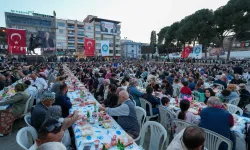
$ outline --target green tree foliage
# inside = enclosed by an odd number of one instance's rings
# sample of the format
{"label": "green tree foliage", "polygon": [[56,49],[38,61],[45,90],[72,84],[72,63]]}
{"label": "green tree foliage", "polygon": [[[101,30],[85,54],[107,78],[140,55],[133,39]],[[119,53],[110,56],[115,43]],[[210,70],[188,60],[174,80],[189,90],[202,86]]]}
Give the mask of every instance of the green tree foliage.
{"label": "green tree foliage", "polygon": [[[162,28],[158,34],[158,44],[160,44],[159,49],[160,48],[162,52],[166,49],[170,47],[170,45],[175,45],[175,47],[183,47],[187,44],[196,43],[202,44],[204,50],[211,44],[215,45],[218,47],[223,47],[223,41],[226,37],[230,37],[231,43],[228,45],[232,46],[232,41],[235,37],[238,40],[250,40],[250,0],[230,0],[226,5],[221,7],[214,11],[207,9],[201,9],[190,15],[185,17],[185,18],[178,22],[176,22],[169,26]],[[228,49],[228,59],[229,59],[231,48],[230,46]]]}

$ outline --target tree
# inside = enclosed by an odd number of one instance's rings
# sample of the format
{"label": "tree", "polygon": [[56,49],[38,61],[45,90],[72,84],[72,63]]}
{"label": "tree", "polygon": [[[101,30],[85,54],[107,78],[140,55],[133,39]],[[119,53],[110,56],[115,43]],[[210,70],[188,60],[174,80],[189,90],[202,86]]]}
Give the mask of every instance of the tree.
{"label": "tree", "polygon": [[169,27],[170,26],[165,26],[167,27],[162,28],[158,34],[157,33],[158,37],[158,44],[163,44],[164,40],[165,42],[165,37],[168,31]]}
{"label": "tree", "polygon": [[156,31],[152,31],[151,34],[150,41],[150,45],[154,46],[154,51],[155,53],[156,43]]}
{"label": "tree", "polygon": [[238,38],[239,40],[249,38],[250,24],[250,1],[248,0],[230,0],[226,5],[221,7],[216,10],[214,14],[216,31],[217,33],[217,37],[220,41],[219,46],[222,46],[224,49],[223,44],[223,40],[227,37],[229,36],[229,43],[227,59],[229,60],[232,46],[232,43],[235,38]]}

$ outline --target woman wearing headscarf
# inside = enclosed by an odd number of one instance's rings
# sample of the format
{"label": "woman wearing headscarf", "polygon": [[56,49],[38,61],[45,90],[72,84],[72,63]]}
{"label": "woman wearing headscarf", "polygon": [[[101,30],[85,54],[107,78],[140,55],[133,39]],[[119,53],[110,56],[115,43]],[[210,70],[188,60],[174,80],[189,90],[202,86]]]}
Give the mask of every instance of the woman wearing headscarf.
{"label": "woman wearing headscarf", "polygon": [[0,102],[0,106],[11,105],[13,105],[12,106],[5,110],[0,111],[0,121],[1,119],[0,128],[0,134],[7,134],[11,131],[11,127],[16,118],[23,114],[25,109],[26,103],[30,96],[30,94],[29,93],[25,91],[26,87],[27,86],[21,83],[19,83],[15,86],[15,90],[16,94],[14,96],[8,97],[3,101]]}

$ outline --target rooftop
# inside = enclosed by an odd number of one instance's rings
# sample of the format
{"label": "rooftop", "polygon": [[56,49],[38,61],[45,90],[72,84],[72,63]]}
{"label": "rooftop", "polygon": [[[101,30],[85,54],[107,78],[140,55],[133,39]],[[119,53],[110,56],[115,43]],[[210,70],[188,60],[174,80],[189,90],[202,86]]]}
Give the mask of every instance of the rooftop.
{"label": "rooftop", "polygon": [[100,22],[101,21],[111,22],[114,23],[118,24],[122,22],[118,21],[110,20],[107,19],[97,18],[92,18],[90,21],[90,23],[94,21]]}

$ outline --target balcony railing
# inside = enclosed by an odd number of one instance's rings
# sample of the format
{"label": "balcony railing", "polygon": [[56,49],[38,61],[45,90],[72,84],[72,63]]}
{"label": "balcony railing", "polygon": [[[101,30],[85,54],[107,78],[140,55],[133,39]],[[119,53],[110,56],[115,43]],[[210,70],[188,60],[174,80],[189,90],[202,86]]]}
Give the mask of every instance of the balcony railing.
{"label": "balcony railing", "polygon": [[79,36],[84,36],[84,34],[76,34]]}
{"label": "balcony railing", "polygon": [[84,27],[77,27],[78,30],[84,30]]}
{"label": "balcony railing", "polygon": [[74,29],[74,26],[68,26],[69,29]]}

